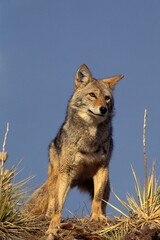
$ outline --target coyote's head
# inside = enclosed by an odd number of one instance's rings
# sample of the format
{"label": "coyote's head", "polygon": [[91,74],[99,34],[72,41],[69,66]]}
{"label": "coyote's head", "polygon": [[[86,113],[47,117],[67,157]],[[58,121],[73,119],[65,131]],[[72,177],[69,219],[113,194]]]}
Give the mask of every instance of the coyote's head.
{"label": "coyote's head", "polygon": [[74,79],[75,83],[76,90],[72,97],[70,104],[70,107],[75,110],[80,117],[84,120],[88,122],[95,120],[99,122],[105,121],[105,119],[109,116],[111,116],[114,104],[113,95],[113,90],[118,81],[124,77],[124,75],[118,75],[113,77],[107,78],[101,80],[97,80],[93,78],[91,73],[88,67],[84,64],[83,64],[78,69]]}

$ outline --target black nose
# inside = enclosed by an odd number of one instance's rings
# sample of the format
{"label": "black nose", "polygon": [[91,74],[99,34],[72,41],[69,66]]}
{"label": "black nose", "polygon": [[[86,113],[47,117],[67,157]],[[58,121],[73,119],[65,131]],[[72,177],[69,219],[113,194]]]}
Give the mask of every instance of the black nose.
{"label": "black nose", "polygon": [[100,113],[103,115],[105,115],[107,111],[107,108],[105,107],[100,107]]}

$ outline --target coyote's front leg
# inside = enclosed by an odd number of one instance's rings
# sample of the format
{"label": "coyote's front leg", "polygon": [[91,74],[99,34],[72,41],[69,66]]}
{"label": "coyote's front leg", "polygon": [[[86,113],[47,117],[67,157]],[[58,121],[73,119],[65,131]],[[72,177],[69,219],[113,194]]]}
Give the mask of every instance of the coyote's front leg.
{"label": "coyote's front leg", "polygon": [[91,221],[94,220],[106,220],[105,213],[105,207],[106,203],[102,200],[108,201],[109,197],[110,189],[109,178],[108,173],[108,169],[105,167],[103,167],[99,169],[96,174],[93,178],[94,184],[94,197],[92,203],[92,208]]}
{"label": "coyote's front leg", "polygon": [[[60,223],[61,219],[62,211],[65,200],[68,192],[70,188],[71,183],[71,179],[69,175],[66,173],[60,173],[58,176],[56,184],[54,194],[55,192],[54,201],[54,209],[50,223],[49,227],[46,233],[47,235],[52,234],[56,226]],[[53,203],[49,203],[50,207],[52,204]]]}
{"label": "coyote's front leg", "polygon": [[51,219],[51,218],[55,213],[55,200],[56,192],[56,188],[58,177],[57,175],[53,175],[53,174],[49,176],[48,181],[48,186],[47,184],[48,192],[48,206],[47,210],[46,215],[47,218]]}

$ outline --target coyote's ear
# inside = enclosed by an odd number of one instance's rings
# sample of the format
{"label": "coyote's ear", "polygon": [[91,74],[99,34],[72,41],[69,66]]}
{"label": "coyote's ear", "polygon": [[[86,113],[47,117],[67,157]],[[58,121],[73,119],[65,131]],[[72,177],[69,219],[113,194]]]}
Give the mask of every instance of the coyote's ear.
{"label": "coyote's ear", "polygon": [[76,76],[75,74],[75,78],[74,80],[76,88],[80,87],[81,86],[86,86],[89,82],[93,81],[91,72],[90,71],[88,67],[84,64],[82,64],[77,71]]}
{"label": "coyote's ear", "polygon": [[122,79],[124,76],[122,73],[121,75],[119,75],[108,78],[102,80],[103,82],[109,85],[112,90],[113,90],[118,81]]}

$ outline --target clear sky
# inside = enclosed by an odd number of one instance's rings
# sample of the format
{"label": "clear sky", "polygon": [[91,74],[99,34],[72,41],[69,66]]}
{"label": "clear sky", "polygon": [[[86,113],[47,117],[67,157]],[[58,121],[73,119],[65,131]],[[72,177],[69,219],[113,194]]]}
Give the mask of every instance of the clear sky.
{"label": "clear sky", "polygon": [[[115,90],[115,117],[113,122],[114,130],[114,140],[115,146],[110,167],[110,176],[112,189],[124,200],[126,193],[134,194],[134,182],[131,170],[131,163],[141,180],[143,180],[143,162],[142,139],[143,117],[144,109],[148,108],[147,131],[147,155],[149,168],[154,159],[156,163],[156,170],[158,175],[160,168],[160,65],[160,0],[154,0],[120,0],[56,0],[0,0],[0,138],[2,146],[6,123],[10,121],[10,129],[6,149],[9,154],[8,167],[15,165],[22,159],[20,166],[24,170],[18,175],[19,179],[32,175],[36,176],[29,185],[36,187],[42,183],[47,177],[48,153],[48,144],[55,136],[60,126],[64,120],[67,103],[74,89],[73,79],[78,67],[83,63],[87,64],[95,78],[101,78],[124,73],[125,77],[117,86]],[[69,194],[65,207],[75,214],[81,215],[88,212],[90,206],[89,199],[86,195],[74,190]],[[111,193],[110,203],[117,204]],[[112,215],[114,211],[108,207],[108,214]],[[69,215],[66,208],[63,216]]]}

